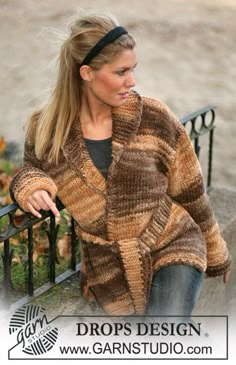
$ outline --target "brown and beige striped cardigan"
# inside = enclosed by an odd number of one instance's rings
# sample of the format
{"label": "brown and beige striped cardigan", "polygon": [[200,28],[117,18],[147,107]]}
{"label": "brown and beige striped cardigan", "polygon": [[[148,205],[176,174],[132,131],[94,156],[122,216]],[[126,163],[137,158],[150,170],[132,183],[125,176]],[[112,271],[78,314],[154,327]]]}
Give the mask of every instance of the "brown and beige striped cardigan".
{"label": "brown and beige striped cardigan", "polygon": [[132,90],[127,100],[122,106],[112,110],[113,123],[112,146],[112,163],[109,169],[107,181],[93,164],[85,145],[79,121],[72,126],[66,143],[61,150],[59,165],[49,163],[46,158],[40,162],[36,157],[34,151],[34,131],[29,132],[25,144],[24,166],[13,179],[11,186],[12,195],[22,208],[26,208],[26,199],[35,189],[46,189],[54,199],[56,194],[76,221],[78,235],[81,239],[81,286],[84,296],[89,300],[97,300],[107,313],[120,315],[138,313],[144,313],[148,302],[150,287],[153,273],[165,266],[172,264],[187,264],[207,273],[211,276],[220,275],[229,270],[230,258],[225,242],[222,238],[205,190],[199,164],[186,131],[174,115],[163,102],[149,98],[140,96]]}

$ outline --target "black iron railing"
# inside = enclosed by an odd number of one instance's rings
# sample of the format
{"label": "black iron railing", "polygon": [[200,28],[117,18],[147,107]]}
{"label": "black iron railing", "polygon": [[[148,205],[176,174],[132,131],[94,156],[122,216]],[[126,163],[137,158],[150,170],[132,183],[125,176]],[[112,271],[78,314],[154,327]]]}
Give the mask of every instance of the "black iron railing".
{"label": "black iron railing", "polygon": [[[51,212],[41,211],[42,218],[37,218],[28,213],[22,212],[25,215],[23,220],[18,226],[16,223],[16,213],[20,208],[16,202],[0,209],[0,219],[4,217],[8,216],[8,222],[4,231],[0,233],[0,242],[4,242],[4,247],[2,255],[3,271],[2,296],[2,305],[9,306],[10,297],[13,290],[11,271],[12,261],[14,254],[14,250],[10,245],[11,238],[23,231],[27,231],[28,252],[27,279],[27,295],[22,298],[12,305],[12,308],[16,307],[16,308],[30,301],[34,295],[35,298],[66,279],[80,269],[80,263],[77,261],[78,241],[75,230],[75,221],[71,219],[70,229],[71,247],[70,269],[61,274],[56,277],[56,264],[60,264],[57,257],[57,238],[60,225],[56,224],[55,217]],[[33,226],[46,219],[49,219],[48,229],[46,232],[49,244],[48,261],[48,275],[49,281],[39,288],[34,289],[33,270],[33,249],[34,245],[33,236]],[[57,199],[57,207],[59,211],[65,209],[61,202]]]}
{"label": "black iron railing", "polygon": [[[3,270],[4,276],[2,286],[2,292],[3,302],[9,305],[12,290],[13,291],[11,275],[12,261],[14,255],[14,251],[11,247],[11,239],[20,232],[27,230],[28,252],[27,295],[11,305],[12,310],[30,301],[33,297],[35,298],[69,277],[76,272],[80,270],[80,264],[77,260],[78,242],[75,231],[75,223],[73,219],[71,221],[71,258],[70,269],[66,271],[58,276],[55,275],[56,270],[57,256],[56,252],[57,238],[59,226],[56,224],[54,215],[50,212],[42,212],[42,216],[40,219],[32,216],[26,213],[23,221],[18,225],[15,224],[16,211],[21,208],[15,203],[0,209],[0,220],[4,217],[8,216],[8,222],[3,232],[0,232],[0,242],[4,242],[4,246],[2,256]],[[190,128],[189,134],[194,143],[195,152],[199,158],[200,146],[199,140],[202,135],[209,134],[208,155],[207,188],[209,188],[211,185],[213,146],[213,138],[215,115],[215,107],[209,106],[179,120],[186,128]],[[34,245],[33,238],[33,226],[49,217],[49,227],[47,234],[49,245],[49,263],[48,267],[49,273],[49,281],[39,288],[34,289],[33,276],[33,249]],[[65,208],[58,199],[57,206],[59,212]]]}

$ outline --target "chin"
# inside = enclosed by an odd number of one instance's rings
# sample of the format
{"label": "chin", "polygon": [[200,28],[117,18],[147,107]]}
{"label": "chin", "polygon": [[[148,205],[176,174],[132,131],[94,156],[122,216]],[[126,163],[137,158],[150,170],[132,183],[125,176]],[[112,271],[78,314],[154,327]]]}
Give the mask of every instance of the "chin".
{"label": "chin", "polygon": [[110,102],[109,105],[112,107],[118,107],[124,104],[127,100],[127,99],[128,98],[117,101]]}

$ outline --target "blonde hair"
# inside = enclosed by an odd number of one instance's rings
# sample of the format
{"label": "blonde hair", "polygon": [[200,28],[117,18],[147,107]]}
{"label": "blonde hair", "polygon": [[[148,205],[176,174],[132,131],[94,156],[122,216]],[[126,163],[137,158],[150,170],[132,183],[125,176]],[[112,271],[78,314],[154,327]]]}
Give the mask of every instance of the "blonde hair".
{"label": "blonde hair", "polygon": [[[48,103],[39,111],[37,111],[30,117],[28,133],[31,127],[36,126],[34,141],[36,156],[40,161],[47,152],[47,159],[52,162],[58,163],[60,150],[66,141],[71,127],[74,122],[79,120],[79,116],[81,101],[82,80],[80,76],[79,69],[81,63],[92,47],[108,32],[118,25],[116,21],[111,16],[103,15],[90,16],[92,15],[81,18],[73,22],[70,27],[70,35],[62,45],[60,54],[58,59],[59,63],[59,69],[56,84]],[[97,70],[106,63],[111,62],[118,53],[125,49],[133,49],[135,46],[135,39],[129,34],[124,34],[103,49],[90,63],[90,67]]]}

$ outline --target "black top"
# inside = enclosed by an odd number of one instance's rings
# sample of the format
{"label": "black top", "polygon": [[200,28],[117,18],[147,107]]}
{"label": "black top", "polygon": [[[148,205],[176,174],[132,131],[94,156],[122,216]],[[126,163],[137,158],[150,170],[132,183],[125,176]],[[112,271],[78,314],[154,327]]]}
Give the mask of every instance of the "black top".
{"label": "black top", "polygon": [[109,138],[101,140],[93,140],[85,138],[84,139],[86,147],[93,162],[93,163],[105,178],[107,177],[107,172],[112,160],[112,137]]}

